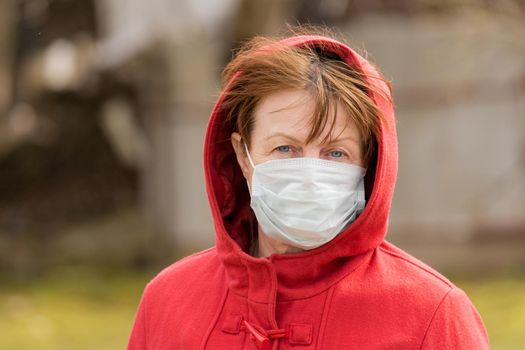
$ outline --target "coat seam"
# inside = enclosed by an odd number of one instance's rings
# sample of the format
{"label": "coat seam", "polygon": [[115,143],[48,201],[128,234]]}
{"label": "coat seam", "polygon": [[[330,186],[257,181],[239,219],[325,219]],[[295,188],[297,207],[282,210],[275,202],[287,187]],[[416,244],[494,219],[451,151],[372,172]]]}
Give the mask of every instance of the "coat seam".
{"label": "coat seam", "polygon": [[193,259],[212,252],[214,250],[217,248],[214,246],[182,258],[165,267],[159,272],[151,279],[150,283],[156,280],[162,280],[166,279],[166,275],[169,275],[174,269],[183,267],[187,263],[191,262]]}
{"label": "coat seam", "polygon": [[[247,320],[251,320],[251,308],[249,304],[250,300],[250,291],[251,283],[249,277],[247,277],[247,289],[246,296],[242,296],[247,299],[247,308],[246,310]],[[236,257],[239,261],[240,265],[244,268],[246,275],[249,276],[249,270],[247,264],[242,258],[242,256],[236,255]],[[243,344],[243,349],[248,341],[249,337],[244,337]],[[232,293],[234,293],[233,290]]]}
{"label": "coat seam", "polygon": [[271,299],[269,300],[268,315],[268,320],[272,326],[277,328],[276,313],[276,307],[277,287],[278,289],[277,283],[277,279],[275,273],[275,272],[272,268],[268,267],[267,270],[271,283]]}
{"label": "coat seam", "polygon": [[327,321],[328,316],[332,303],[331,303],[335,287],[336,286],[332,286],[329,290],[326,298],[325,303],[323,310],[323,313],[319,329],[319,334],[318,334],[315,348],[318,349],[322,349],[322,348],[326,326],[328,322]]}
{"label": "coat seam", "polygon": [[207,331],[206,332],[201,345],[199,349],[204,350],[208,342],[212,332],[216,325],[224,308],[229,290],[230,289],[226,288],[223,296],[219,306],[217,310]]}
{"label": "coat seam", "polygon": [[217,247],[213,246],[198,252],[196,252],[188,256],[184,257],[176,262],[175,264],[180,265],[181,265],[188,261],[188,260],[192,260],[192,259],[208,253],[216,249],[216,248]]}
{"label": "coat seam", "polygon": [[450,294],[455,288],[451,287],[443,297],[437,306],[431,318],[423,336],[419,350],[422,350],[427,336],[431,326],[433,323],[440,308],[444,302]]}
{"label": "coat seam", "polygon": [[433,276],[444,283],[451,288],[455,286],[451,283],[451,282],[447,280],[430,270],[425,268],[422,266],[400,255],[390,251],[382,247],[378,247],[381,251],[387,254],[404,261]]}

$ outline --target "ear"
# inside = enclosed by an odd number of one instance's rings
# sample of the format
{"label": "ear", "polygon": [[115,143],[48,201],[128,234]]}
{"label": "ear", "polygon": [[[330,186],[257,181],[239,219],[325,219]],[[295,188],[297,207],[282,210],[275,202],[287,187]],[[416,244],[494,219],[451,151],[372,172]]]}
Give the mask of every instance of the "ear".
{"label": "ear", "polygon": [[245,178],[250,182],[251,177],[252,169],[246,154],[245,151],[241,135],[234,131],[231,135],[231,142],[236,155],[237,160]]}

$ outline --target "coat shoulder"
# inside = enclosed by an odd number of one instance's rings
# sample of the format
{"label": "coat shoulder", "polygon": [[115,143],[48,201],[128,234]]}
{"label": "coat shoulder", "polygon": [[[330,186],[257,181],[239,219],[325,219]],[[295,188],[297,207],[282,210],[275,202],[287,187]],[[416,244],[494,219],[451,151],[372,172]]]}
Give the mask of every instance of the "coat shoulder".
{"label": "coat shoulder", "polygon": [[150,281],[146,287],[147,294],[157,294],[167,289],[173,290],[175,286],[179,289],[185,285],[189,287],[194,286],[198,286],[202,284],[200,281],[209,279],[216,275],[221,266],[216,251],[216,247],[212,247],[183,258],[166,267],[162,270]]}
{"label": "coat shoulder", "polygon": [[332,318],[330,336],[334,344],[350,341],[359,344],[370,342],[369,337],[358,333],[353,334],[345,333],[345,327],[350,324],[373,325],[381,323],[385,326],[381,328],[381,336],[375,339],[376,343],[369,348],[424,349],[486,349],[487,338],[481,318],[464,292],[455,286],[451,281],[429,266],[388,242],[384,242],[372,252],[369,260],[352,273],[333,290],[331,310],[337,310],[337,315]]}
{"label": "coat shoulder", "polygon": [[405,251],[386,241],[378,247],[379,255],[380,253],[384,262],[385,260],[387,267],[385,273],[397,277],[405,283],[411,284],[419,290],[423,288],[431,288],[440,292],[439,294],[443,295],[449,292],[456,287],[450,280],[434,269]]}

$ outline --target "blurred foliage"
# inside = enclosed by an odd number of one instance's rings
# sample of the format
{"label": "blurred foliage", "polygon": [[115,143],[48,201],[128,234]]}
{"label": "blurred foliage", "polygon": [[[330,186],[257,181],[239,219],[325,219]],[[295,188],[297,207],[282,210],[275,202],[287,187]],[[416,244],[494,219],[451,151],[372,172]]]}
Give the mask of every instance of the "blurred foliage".
{"label": "blurred foliage", "polygon": [[[82,349],[121,349],[125,348],[142,290],[146,283],[154,276],[153,272],[114,271],[101,273],[90,269],[84,269],[76,267],[50,274],[45,277],[26,283],[22,282],[4,281],[0,282],[0,349],[12,349],[23,350],[37,348],[43,350]],[[495,350],[515,350],[522,349],[525,342],[525,276],[498,276],[498,277],[479,279],[456,278],[455,283],[466,291],[482,315],[491,339],[491,348]]]}

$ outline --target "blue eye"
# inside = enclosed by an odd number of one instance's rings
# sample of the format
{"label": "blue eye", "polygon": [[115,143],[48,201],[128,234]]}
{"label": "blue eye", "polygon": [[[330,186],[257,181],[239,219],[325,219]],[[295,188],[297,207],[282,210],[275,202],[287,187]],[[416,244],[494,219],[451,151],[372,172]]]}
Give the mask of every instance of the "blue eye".
{"label": "blue eye", "polygon": [[286,153],[290,151],[290,146],[286,145],[282,145],[277,147],[274,149],[280,152]]}
{"label": "blue eye", "polygon": [[344,153],[342,151],[336,150],[335,151],[331,151],[330,154],[332,157],[339,158],[344,156]]}

